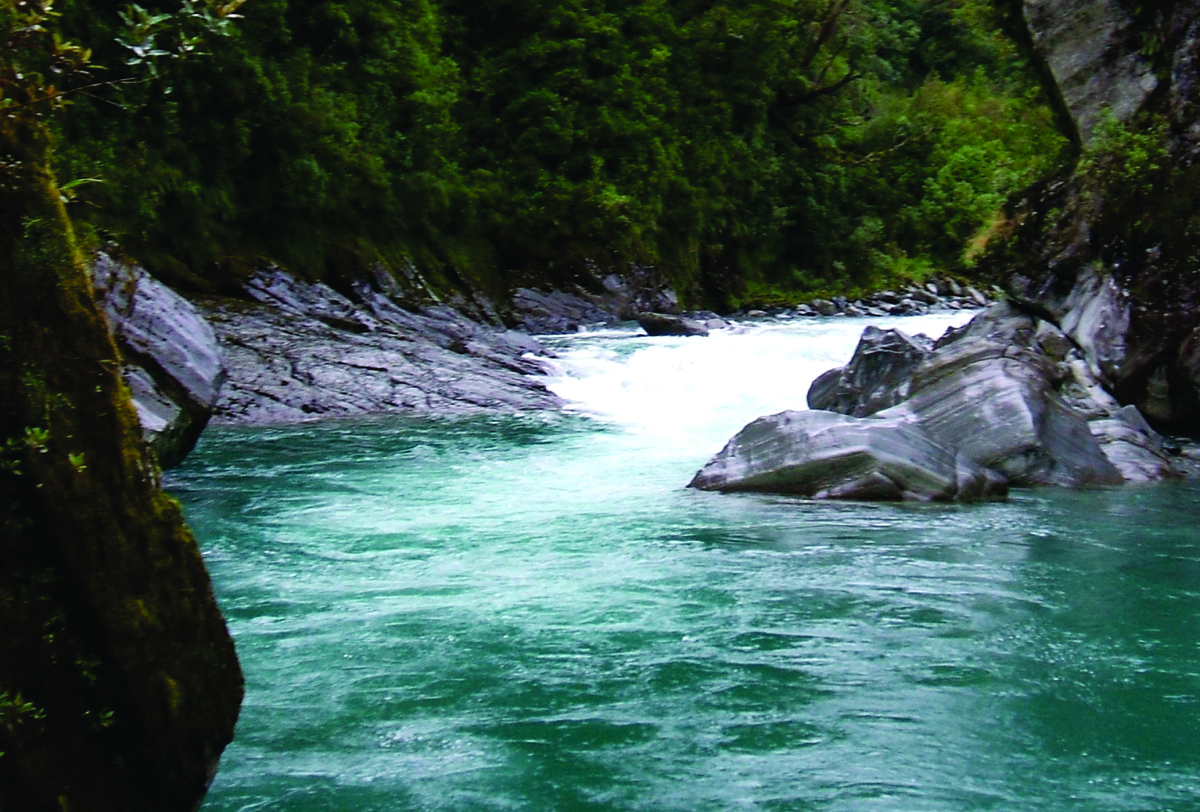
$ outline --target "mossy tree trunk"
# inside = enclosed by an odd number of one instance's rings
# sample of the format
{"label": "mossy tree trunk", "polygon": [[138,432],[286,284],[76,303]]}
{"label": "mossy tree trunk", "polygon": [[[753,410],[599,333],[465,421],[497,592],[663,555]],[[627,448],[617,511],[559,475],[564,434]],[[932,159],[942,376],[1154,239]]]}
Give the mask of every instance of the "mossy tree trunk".
{"label": "mossy tree trunk", "polygon": [[189,810],[198,806],[236,720],[244,685],[232,644],[198,549],[175,502],[160,491],[157,465],[147,452],[118,370],[117,353],[92,297],[90,281],[48,164],[50,141],[44,125],[32,117],[0,127],[0,329],[0,647],[0,812],[47,810]]}

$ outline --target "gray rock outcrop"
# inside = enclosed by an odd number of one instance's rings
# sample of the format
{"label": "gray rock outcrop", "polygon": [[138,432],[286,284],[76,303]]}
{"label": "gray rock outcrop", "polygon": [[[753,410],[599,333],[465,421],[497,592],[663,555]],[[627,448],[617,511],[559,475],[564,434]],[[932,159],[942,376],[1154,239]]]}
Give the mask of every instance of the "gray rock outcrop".
{"label": "gray rock outcrop", "polygon": [[1153,66],[1140,52],[1134,20],[1118,0],[1024,0],[1021,5],[1026,26],[1032,38],[1035,55],[1053,77],[1060,103],[1066,108],[1077,139],[1085,143],[1090,140],[1101,117],[1109,113],[1120,122],[1131,119],[1158,85]]}
{"label": "gray rock outcrop", "polygon": [[1158,437],[1133,407],[1122,407],[1102,388],[1083,352],[1055,325],[1001,302],[932,345],[896,331],[867,330],[850,364],[819,377],[810,390],[810,404],[828,411],[786,412],[751,423],[697,474],[690,487],[724,491],[766,491],[822,498],[951,500],[1000,498],[1008,487],[1053,486],[1084,487],[1159,480],[1179,475]]}
{"label": "gray rock outcrop", "polygon": [[[1035,55],[1042,62],[1049,92],[1058,98],[1065,127],[1074,132],[1086,158],[1075,171],[1029,189],[1009,210],[1015,239],[985,262],[983,269],[1009,278],[1008,292],[1025,306],[1055,323],[1081,348],[1093,375],[1122,403],[1134,405],[1160,430],[1195,436],[1200,422],[1200,362],[1193,337],[1200,328],[1200,283],[1193,271],[1200,242],[1193,215],[1200,203],[1195,177],[1200,160],[1200,2],[1189,0],[1135,5],[1114,0],[1023,0],[1021,6]],[[1106,141],[1097,125],[1107,112],[1125,127],[1112,144]],[[1158,155],[1152,161],[1121,152],[1121,139],[1140,138],[1138,155]]]}
{"label": "gray rock outcrop", "polygon": [[657,313],[644,313],[637,316],[638,325],[650,336],[676,336],[683,337],[706,336],[710,333],[707,324],[680,316]]}
{"label": "gray rock outcrop", "polygon": [[568,290],[541,291],[528,288],[518,288],[513,295],[506,314],[506,322],[531,334],[555,334],[572,333],[587,325],[606,324],[634,319],[641,313],[654,312],[674,315],[679,313],[679,298],[655,267],[632,265],[621,274],[611,273],[602,276],[599,267],[585,261],[580,277],[587,285],[579,284]]}
{"label": "gray rock outcrop", "polygon": [[99,303],[123,358],[123,376],[130,389],[143,433],[164,468],[174,466],[190,452],[211,416],[226,376],[215,333],[193,305],[137,266],[121,262],[101,252],[92,263],[92,279]]}
{"label": "gray rock outcrop", "polygon": [[909,392],[909,378],[918,365],[927,358],[933,348],[933,341],[924,335],[910,336],[900,330],[883,330],[870,325],[864,330],[851,361],[846,367],[829,370],[814,381],[808,393],[808,406],[813,409],[833,411],[858,417],[862,417],[893,406],[905,399]]}
{"label": "gray rock outcrop", "polygon": [[904,416],[866,420],[822,411],[791,411],[755,420],[735,436],[694,478],[688,487],[726,492],[768,492],[822,499],[885,500],[971,500],[1004,498],[1008,481],[937,443],[915,422]]}
{"label": "gray rock outcrop", "polygon": [[204,299],[196,302],[217,335],[229,374],[214,415],[214,422],[263,423],[299,421],[321,416],[346,416],[390,412],[465,414],[492,411],[512,412],[556,408],[560,401],[532,376],[543,368],[530,354],[541,352],[541,345],[526,335],[480,325],[441,305],[414,312],[399,307],[374,281],[355,282],[350,297],[323,284],[302,282],[276,267],[258,272],[245,286],[252,300]]}

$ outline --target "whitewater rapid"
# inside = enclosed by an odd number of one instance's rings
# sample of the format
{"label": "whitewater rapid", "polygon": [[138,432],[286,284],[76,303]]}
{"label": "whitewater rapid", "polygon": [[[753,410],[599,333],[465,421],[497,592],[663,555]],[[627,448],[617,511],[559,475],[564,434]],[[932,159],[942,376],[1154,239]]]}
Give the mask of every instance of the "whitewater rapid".
{"label": "whitewater rapid", "polygon": [[813,380],[826,370],[845,364],[851,357],[863,330],[870,324],[899,329],[911,335],[922,333],[937,338],[950,328],[968,322],[974,311],[952,311],[922,316],[878,319],[847,318],[749,322],[713,332],[709,337],[652,338],[640,333],[635,325],[573,336],[545,338],[559,356],[549,362],[548,387],[567,402],[566,409],[609,422],[666,449],[719,445],[756,417],[787,410],[807,408],[807,391]]}

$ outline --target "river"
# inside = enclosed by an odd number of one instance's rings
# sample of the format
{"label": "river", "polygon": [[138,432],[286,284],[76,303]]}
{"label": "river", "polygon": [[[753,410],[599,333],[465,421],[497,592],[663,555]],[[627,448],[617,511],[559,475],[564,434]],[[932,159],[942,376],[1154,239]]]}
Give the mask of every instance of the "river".
{"label": "river", "polygon": [[[571,404],[562,414],[461,419],[375,418],[281,427],[213,429],[169,480],[201,543],[246,674],[247,692],[238,730],[202,810],[370,811],[432,810],[1200,810],[1200,487],[1184,484],[1081,492],[1017,491],[1007,503],[968,505],[814,503],[770,496],[698,493],[682,486],[733,433],[756,416],[802,405],[814,375],[848,359],[865,321],[838,319],[755,324],[705,339],[639,338],[631,327],[550,340],[561,356],[548,383]],[[877,322],[935,333],[962,317],[957,314]]]}

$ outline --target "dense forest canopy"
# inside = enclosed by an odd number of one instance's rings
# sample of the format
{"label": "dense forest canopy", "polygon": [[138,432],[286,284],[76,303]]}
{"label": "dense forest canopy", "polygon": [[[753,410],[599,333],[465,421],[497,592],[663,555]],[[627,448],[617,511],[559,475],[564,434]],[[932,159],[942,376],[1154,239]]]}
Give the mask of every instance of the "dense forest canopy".
{"label": "dense forest canopy", "polygon": [[[268,260],[305,275],[337,278],[379,260],[395,271],[412,262],[437,285],[501,292],[520,283],[562,283],[632,263],[655,264],[692,304],[727,306],[770,295],[847,289],[965,267],[1008,195],[1052,169],[1070,147],[1055,128],[1042,88],[1006,30],[1011,4],[989,0],[351,0],[248,0],[233,33],[199,59],[163,60],[157,78],[80,93],[59,125],[56,171],[76,223],[95,243],[112,243],[174,283],[216,289]],[[94,48],[93,60],[114,80],[133,71],[126,28],[131,8],[101,0],[60,0],[62,35]]]}

